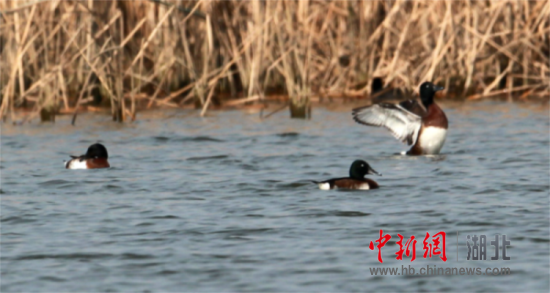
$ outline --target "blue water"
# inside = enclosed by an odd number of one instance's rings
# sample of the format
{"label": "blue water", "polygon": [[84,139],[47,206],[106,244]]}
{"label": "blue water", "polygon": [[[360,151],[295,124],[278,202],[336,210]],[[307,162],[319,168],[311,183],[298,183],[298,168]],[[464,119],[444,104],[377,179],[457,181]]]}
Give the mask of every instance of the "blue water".
{"label": "blue water", "polygon": [[[334,110],[316,107],[311,120],[290,120],[286,111],[264,120],[241,111],[211,112],[203,119],[194,111],[155,111],[139,113],[135,123],[117,124],[98,114],[79,115],[76,127],[70,126],[70,117],[58,117],[55,124],[2,125],[1,148],[1,292],[121,292],[154,291],[179,292],[282,291],[286,292],[419,291],[484,291],[549,292],[549,124],[548,105],[483,102],[443,105],[450,122],[450,131],[441,155],[430,157],[405,157],[394,154],[407,149],[384,129],[366,127],[353,122],[347,105]],[[320,180],[347,175],[350,164],[356,159],[366,159],[383,177],[371,177],[381,185],[379,190],[344,192],[318,190],[309,180]],[[453,268],[510,268],[511,275],[437,276],[373,276],[370,269],[410,266],[418,272],[422,267]],[[511,243],[507,248],[508,261],[467,261],[466,235],[486,235],[489,242],[495,234],[507,236]],[[83,153],[89,145],[99,140],[108,147],[112,168],[95,170],[65,170],[62,161]],[[440,231],[446,232],[446,263],[437,256],[423,259],[422,241],[427,231],[432,235]],[[416,236],[416,260],[396,260],[398,233],[407,238]],[[369,243],[378,239],[380,229],[393,237],[382,249],[383,264],[377,261],[377,251],[369,250]],[[487,259],[495,253],[487,242]]]}

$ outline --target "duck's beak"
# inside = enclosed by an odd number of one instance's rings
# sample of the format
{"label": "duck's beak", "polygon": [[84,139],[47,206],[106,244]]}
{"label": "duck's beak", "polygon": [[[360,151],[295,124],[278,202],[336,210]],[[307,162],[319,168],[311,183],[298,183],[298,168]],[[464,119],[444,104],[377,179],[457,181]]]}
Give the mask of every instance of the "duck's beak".
{"label": "duck's beak", "polygon": [[444,90],[444,87],[439,86],[435,85],[434,87],[434,91],[437,91],[435,92],[439,91]]}
{"label": "duck's beak", "polygon": [[379,176],[383,176],[381,175],[383,174],[379,173],[370,167],[369,168],[367,175],[368,174],[374,174]]}

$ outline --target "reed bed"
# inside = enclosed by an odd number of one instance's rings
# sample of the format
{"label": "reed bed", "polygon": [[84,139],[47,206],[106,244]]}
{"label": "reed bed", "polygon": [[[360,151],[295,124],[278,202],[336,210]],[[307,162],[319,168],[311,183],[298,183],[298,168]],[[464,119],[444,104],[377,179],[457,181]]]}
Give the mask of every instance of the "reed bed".
{"label": "reed bed", "polygon": [[[42,120],[52,120],[58,112],[74,114],[83,109],[109,108],[115,121],[135,120],[137,110],[152,107],[196,107],[203,116],[213,107],[266,103],[281,95],[289,97],[292,116],[309,116],[309,104],[324,97],[362,97],[370,95],[373,78],[381,78],[386,86],[414,90],[422,81],[431,80],[448,88],[448,95],[473,99],[498,95],[547,98],[550,91],[549,45],[550,25],[550,2],[518,0],[468,1],[265,1],[254,0],[198,1],[49,1],[0,1],[0,83],[2,96],[0,114],[4,120],[27,121],[40,115]],[[32,109],[24,115],[17,109]]]}

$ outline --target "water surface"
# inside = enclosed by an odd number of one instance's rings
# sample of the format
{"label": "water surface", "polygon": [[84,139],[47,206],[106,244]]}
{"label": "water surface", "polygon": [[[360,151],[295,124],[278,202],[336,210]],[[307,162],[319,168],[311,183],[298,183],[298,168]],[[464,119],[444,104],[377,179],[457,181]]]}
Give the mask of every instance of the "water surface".
{"label": "water surface", "polygon": [[[549,291],[549,129],[548,106],[484,102],[444,105],[451,127],[442,155],[430,157],[402,157],[394,154],[407,149],[383,129],[365,127],[353,122],[349,109],[331,110],[316,108],[310,121],[290,120],[286,111],[261,121],[257,115],[237,111],[211,112],[203,119],[195,112],[152,111],[138,114],[137,122],[119,125],[98,114],[80,115],[76,127],[70,126],[69,117],[60,117],[55,124],[2,125],[1,154],[1,292],[108,291],[122,292],[153,291],[192,292],[262,291],[339,292],[380,290],[385,291]],[[320,191],[309,181],[347,175],[350,164],[355,159],[366,159],[384,177],[375,177],[382,189],[360,192]],[[425,266],[482,268],[509,267],[513,274],[506,276],[371,276],[370,268],[399,268],[403,265],[418,269]],[[485,234],[492,240],[495,234],[506,234],[511,243],[507,250],[510,261],[467,261],[467,234]],[[84,153],[87,147],[98,140],[108,147],[112,168],[97,170],[64,170],[62,160]],[[447,263],[436,257],[423,259],[422,241],[426,232],[432,233],[447,232]],[[395,259],[397,233],[418,238],[415,261]],[[393,237],[382,250],[383,264],[378,262],[376,252],[367,247],[378,238],[380,228]],[[488,246],[488,257],[495,252]],[[456,239],[459,234],[458,261]]]}

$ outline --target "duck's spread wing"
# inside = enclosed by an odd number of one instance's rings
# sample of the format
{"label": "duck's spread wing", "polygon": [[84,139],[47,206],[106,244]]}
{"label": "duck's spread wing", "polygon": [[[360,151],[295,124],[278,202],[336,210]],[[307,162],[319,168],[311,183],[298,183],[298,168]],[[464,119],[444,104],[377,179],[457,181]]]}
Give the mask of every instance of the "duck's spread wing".
{"label": "duck's spread wing", "polygon": [[409,100],[398,104],[382,103],[354,109],[352,114],[355,121],[361,124],[372,126],[382,126],[389,130],[395,138],[409,145],[414,145],[416,141],[421,125],[422,107],[415,100]]}
{"label": "duck's spread wing", "polygon": [[400,106],[409,112],[415,114],[420,117],[424,117],[427,113],[427,111],[423,105],[416,100],[406,100],[404,101],[399,103],[399,107]]}

